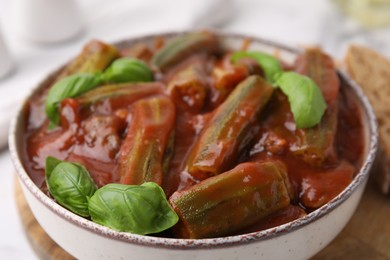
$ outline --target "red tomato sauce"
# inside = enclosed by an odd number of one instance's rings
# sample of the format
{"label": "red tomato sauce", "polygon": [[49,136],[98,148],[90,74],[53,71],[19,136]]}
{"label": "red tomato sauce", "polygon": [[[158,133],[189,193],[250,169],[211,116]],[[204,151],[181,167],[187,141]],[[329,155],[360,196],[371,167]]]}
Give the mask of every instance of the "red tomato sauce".
{"label": "red tomato sauce", "polygon": [[[185,169],[185,163],[191,150],[215,111],[226,99],[237,84],[249,75],[264,75],[260,67],[251,60],[234,65],[229,62],[229,51],[215,54],[193,54],[163,73],[157,71],[154,77],[162,83],[155,83],[135,96],[122,96],[104,99],[91,105],[82,105],[77,98],[64,99],[60,105],[60,126],[52,130],[48,129],[48,122],[44,109],[47,90],[53,83],[49,81],[43,89],[31,97],[26,106],[26,121],[23,162],[25,167],[31,178],[37,186],[46,192],[45,177],[45,161],[47,156],[53,156],[59,159],[82,163],[87,168],[96,184],[100,187],[106,184],[120,181],[118,162],[128,131],[133,123],[131,111],[136,101],[162,95],[171,98],[176,107],[174,127],[174,139],[168,169],[163,173],[162,186],[168,198],[175,192],[184,190],[202,181]],[[239,154],[233,154],[224,170],[229,171],[241,162],[261,162],[269,160],[281,161],[285,165],[292,188],[293,197],[289,206],[272,214],[258,223],[247,228],[238,233],[260,230],[288,222],[304,215],[327,203],[344,189],[351,182],[360,166],[364,147],[363,130],[359,108],[355,101],[349,97],[349,92],[341,82],[339,94],[326,90],[327,99],[337,97],[337,131],[323,142],[333,142],[320,147],[328,147],[329,151],[320,151],[320,156],[316,151],[295,152],[303,146],[303,139],[310,135],[296,128],[287,98],[280,90],[276,90],[263,111],[250,126],[244,145]],[[187,72],[177,75],[193,64],[197,73],[190,76],[197,78],[205,87],[205,99],[190,92],[181,92],[171,95],[167,88],[172,80],[181,81]],[[122,55],[140,55],[148,63],[154,52],[144,46],[136,45],[137,51],[121,50]],[[330,84],[335,84],[336,79],[332,78]],[[224,152],[215,149],[215,154]]]}

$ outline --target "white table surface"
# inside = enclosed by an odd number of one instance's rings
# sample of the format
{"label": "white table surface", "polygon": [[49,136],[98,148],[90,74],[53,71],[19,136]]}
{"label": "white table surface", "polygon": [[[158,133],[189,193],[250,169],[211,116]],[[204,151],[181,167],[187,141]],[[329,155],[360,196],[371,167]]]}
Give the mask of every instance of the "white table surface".
{"label": "white table surface", "polygon": [[[18,21],[15,21],[15,9],[13,3],[18,1],[0,0],[0,25],[7,43],[15,61],[16,68],[13,73],[4,79],[0,80],[0,127],[2,120],[13,114],[17,106],[14,100],[19,100],[50,71],[63,63],[76,54],[88,39],[97,38],[107,41],[114,41],[131,36],[170,30],[178,30],[193,27],[194,13],[198,13],[203,9],[199,7],[209,0],[167,0],[163,1],[155,0],[139,0],[135,1],[115,0],[79,0],[81,10],[85,19],[85,31],[83,35],[68,42],[49,45],[41,45],[32,43],[22,38],[17,31]],[[234,5],[234,13],[230,22],[224,25],[223,29],[255,35],[296,46],[309,45],[320,45],[335,57],[340,58],[349,43],[354,42],[368,45],[390,57],[390,28],[372,30],[368,31],[359,27],[355,22],[341,15],[332,4],[330,0],[299,0],[295,1],[281,0],[235,0]],[[13,167],[6,149],[0,152],[0,259],[36,259],[36,256],[30,247],[23,232],[17,212],[13,194]],[[0,137],[7,134],[7,129],[0,128]]]}

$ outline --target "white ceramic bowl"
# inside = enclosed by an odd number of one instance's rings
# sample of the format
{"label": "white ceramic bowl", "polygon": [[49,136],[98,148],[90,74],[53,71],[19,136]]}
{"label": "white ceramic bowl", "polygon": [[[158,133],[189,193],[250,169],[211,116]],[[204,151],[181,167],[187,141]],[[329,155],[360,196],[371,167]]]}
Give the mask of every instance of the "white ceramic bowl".
{"label": "white ceramic bowl", "polygon": [[[305,259],[310,257],[326,246],[342,229],[354,213],[365,187],[369,173],[377,151],[377,127],[374,114],[370,105],[360,88],[344,74],[340,72],[340,79],[345,82],[350,93],[348,97],[356,100],[360,109],[365,133],[365,141],[364,162],[357,175],[349,186],[329,203],[300,219],[268,230],[241,235],[220,238],[195,240],[163,238],[118,232],[85,219],[74,214],[59,205],[47,196],[34,184],[25,170],[21,162],[24,122],[24,104],[20,109],[11,126],[9,140],[11,156],[21,183],[24,194],[33,213],[40,224],[53,240],[71,254],[80,259],[186,259],[288,259]],[[259,50],[271,53],[277,51],[282,59],[288,62],[293,61],[300,50],[257,38],[234,34],[217,32],[225,45],[234,48],[240,48],[243,39],[252,39],[251,49]],[[156,36],[169,38],[177,33],[168,33],[137,38],[119,42],[118,47],[130,46],[136,42],[152,42]],[[43,86],[44,80],[34,91]]]}

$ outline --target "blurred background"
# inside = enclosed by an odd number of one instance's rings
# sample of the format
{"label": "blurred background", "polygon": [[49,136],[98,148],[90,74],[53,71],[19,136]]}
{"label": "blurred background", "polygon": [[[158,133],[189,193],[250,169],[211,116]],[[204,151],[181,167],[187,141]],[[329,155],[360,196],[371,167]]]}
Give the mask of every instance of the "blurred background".
{"label": "blurred background", "polygon": [[14,171],[7,151],[6,142],[9,122],[23,98],[45,75],[71,58],[80,50],[82,45],[93,37],[109,42],[136,36],[165,31],[173,31],[208,27],[257,36],[293,46],[302,47],[312,45],[319,45],[336,59],[341,60],[348,44],[353,43],[365,45],[389,57],[390,53],[390,0],[298,0],[294,1],[282,0],[158,0],[31,0],[0,0],[0,176],[0,259],[36,259],[28,244],[20,224],[14,200]]}

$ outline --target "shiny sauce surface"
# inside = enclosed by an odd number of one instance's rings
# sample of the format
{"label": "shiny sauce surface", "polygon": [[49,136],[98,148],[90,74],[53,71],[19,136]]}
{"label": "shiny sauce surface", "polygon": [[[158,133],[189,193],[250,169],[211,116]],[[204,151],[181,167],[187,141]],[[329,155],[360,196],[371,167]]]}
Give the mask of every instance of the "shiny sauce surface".
{"label": "shiny sauce surface", "polygon": [[[214,112],[226,99],[237,84],[250,74],[263,75],[262,69],[251,60],[244,61],[242,67],[229,63],[230,52],[226,51],[221,53],[211,55],[193,54],[163,73],[156,73],[155,77],[160,83],[152,83],[151,88],[134,98],[121,96],[103,100],[88,106],[82,106],[78,100],[70,98],[63,100],[60,105],[60,126],[52,130],[48,130],[48,122],[44,111],[45,99],[50,82],[28,100],[25,112],[26,123],[23,161],[25,168],[36,185],[46,192],[45,177],[45,158],[52,155],[58,159],[81,163],[87,168],[96,184],[100,187],[120,180],[118,164],[121,149],[132,121],[131,112],[132,107],[137,100],[163,96],[169,96],[176,106],[173,153],[167,170],[163,176],[162,186],[168,198],[176,191],[184,190],[201,181],[189,173],[185,168],[187,157],[205,127],[212,117]],[[345,86],[341,85],[338,100],[337,131],[335,135],[334,147],[336,156],[319,164],[309,162],[293,152],[301,135],[296,128],[287,98],[280,90],[275,90],[267,106],[250,126],[249,132],[250,139],[224,170],[229,170],[241,162],[261,162],[269,160],[280,160],[286,167],[294,196],[289,207],[280,210],[258,223],[237,233],[244,233],[263,229],[285,223],[305,215],[329,201],[339,193],[351,182],[360,166],[364,149],[363,140],[363,130],[359,108],[355,100],[351,99],[349,93]],[[205,102],[199,105],[199,98],[190,93],[172,94],[167,90],[168,86],[174,79],[178,82],[186,79],[186,74],[180,72],[191,66],[195,67],[196,78],[207,86]],[[142,48],[138,45],[133,49],[122,50],[121,55],[131,55],[149,61],[154,49],[146,47]],[[215,153],[223,153],[216,148]],[[290,69],[294,69],[294,65],[290,65]]]}

